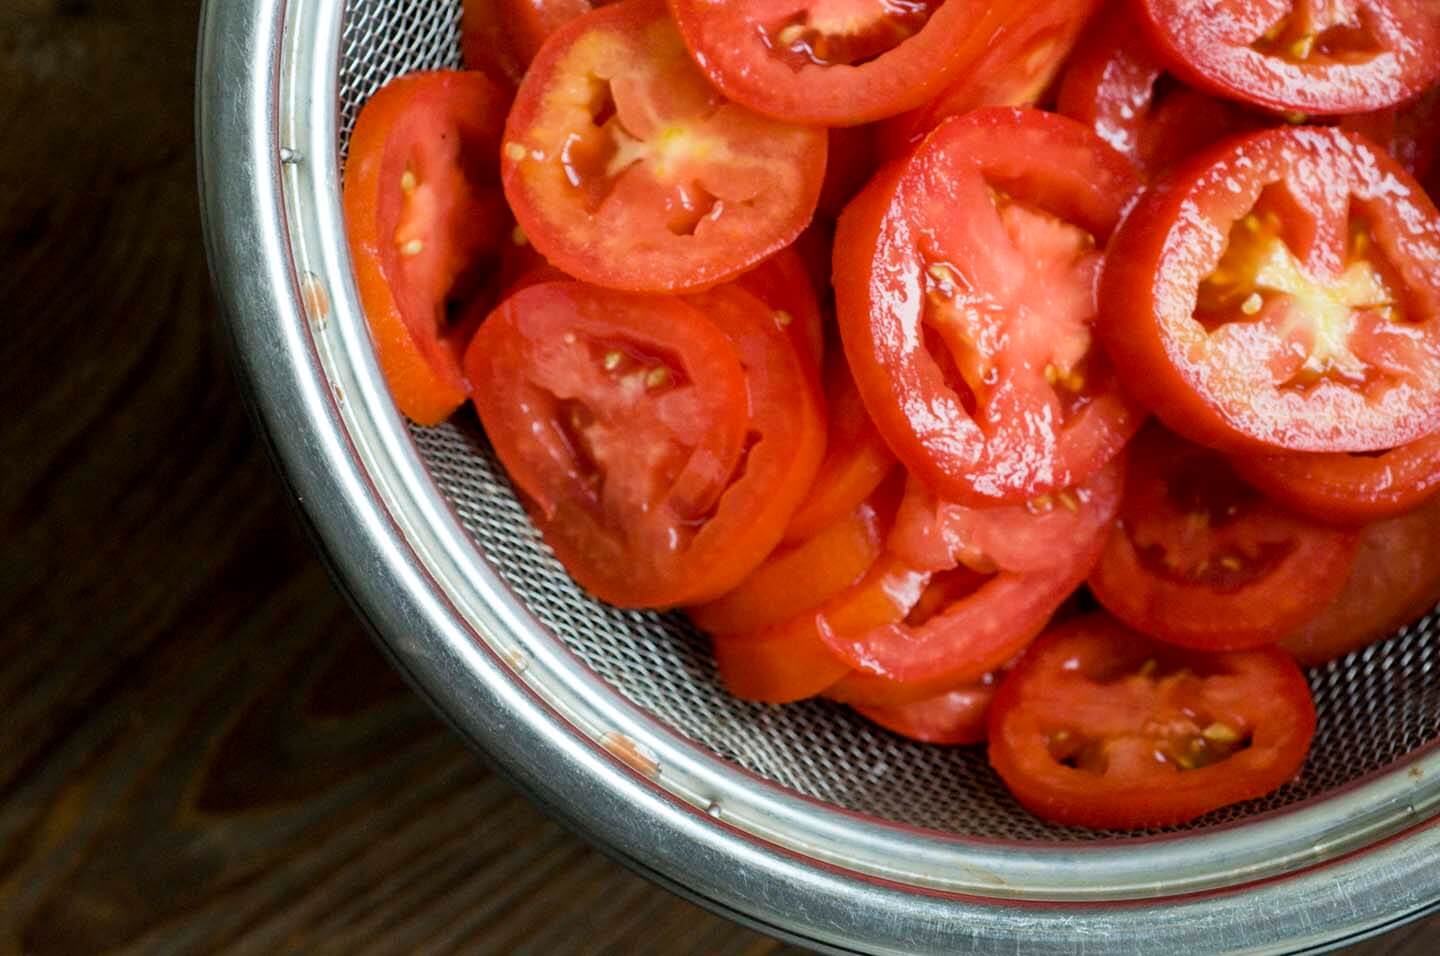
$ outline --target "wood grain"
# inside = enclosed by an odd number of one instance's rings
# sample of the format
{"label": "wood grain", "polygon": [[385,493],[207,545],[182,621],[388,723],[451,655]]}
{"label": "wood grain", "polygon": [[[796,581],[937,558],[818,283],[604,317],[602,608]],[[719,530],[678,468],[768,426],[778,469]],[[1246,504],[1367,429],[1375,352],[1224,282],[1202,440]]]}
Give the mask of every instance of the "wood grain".
{"label": "wood grain", "polygon": [[[458,744],[388,669],[333,590],[300,532],[236,396],[209,297],[195,207],[191,128],[196,0],[0,0],[0,384],[0,621],[0,955],[139,954],[679,953],[712,956],[799,953],[705,913],[631,875],[548,821]],[[1436,926],[1411,928],[1351,952],[1416,956],[1436,949]]]}

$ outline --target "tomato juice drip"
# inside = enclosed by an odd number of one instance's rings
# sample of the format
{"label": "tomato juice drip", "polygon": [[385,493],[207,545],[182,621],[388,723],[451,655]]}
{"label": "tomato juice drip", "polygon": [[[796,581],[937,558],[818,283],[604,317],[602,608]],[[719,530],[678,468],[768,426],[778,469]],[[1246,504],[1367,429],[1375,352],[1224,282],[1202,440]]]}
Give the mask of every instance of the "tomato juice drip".
{"label": "tomato juice drip", "polygon": [[808,66],[863,65],[891,51],[921,31],[944,0],[819,0],[814,11],[804,10],[760,29],[760,35],[770,54],[796,71]]}

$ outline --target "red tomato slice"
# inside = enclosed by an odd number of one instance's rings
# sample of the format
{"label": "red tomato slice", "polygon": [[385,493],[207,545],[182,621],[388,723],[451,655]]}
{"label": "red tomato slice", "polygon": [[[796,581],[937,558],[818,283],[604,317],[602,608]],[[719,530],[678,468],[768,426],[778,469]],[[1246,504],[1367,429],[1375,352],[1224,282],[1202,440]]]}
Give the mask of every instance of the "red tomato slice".
{"label": "red tomato slice", "polygon": [[563,281],[527,287],[506,300],[484,323],[466,356],[466,367],[476,385],[474,400],[487,433],[512,478],[530,500],[535,523],[575,579],[595,595],[618,606],[658,607],[707,601],[735,587],[772,551],[812,479],[823,451],[823,421],[809,390],[802,362],[758,298],[731,286],[689,300],[636,296]]}
{"label": "red tomato slice", "polygon": [[843,353],[833,349],[826,362],[824,385],[828,418],[826,453],[810,490],[793,517],[785,535],[786,542],[796,542],[810,537],[852,510],[871,495],[894,469],[895,459],[873,425],[856,389]]}
{"label": "red tomato slice", "polygon": [[880,492],[839,521],[806,540],[777,550],[734,590],[712,602],[687,610],[694,625],[715,635],[753,632],[779,625],[824,603],[862,578],[878,558],[882,550],[885,532],[892,522],[900,485]]}
{"label": "red tomato slice", "polygon": [[1295,454],[1272,456],[1235,456],[1231,461],[1234,468],[1248,482],[1297,511],[1325,521],[1361,524],[1399,515],[1417,507],[1440,490],[1440,431],[1380,455],[1319,454]]}
{"label": "red tomato slice", "polygon": [[438,72],[401,76],[377,92],[363,107],[352,134],[343,190],[347,234],[358,288],[386,381],[401,412],[421,425],[441,422],[463,403],[469,390],[458,361],[466,343],[447,322],[447,305],[468,298],[497,258],[505,222],[504,204],[496,188],[494,154],[505,109],[504,93],[485,77],[476,73]]}
{"label": "red tomato slice", "polygon": [[604,4],[605,0],[594,2],[590,0],[492,0],[498,4],[508,43],[522,66],[527,68],[549,36],[571,21]]}
{"label": "red tomato slice", "polygon": [[1342,117],[1338,123],[1341,128],[1362,134],[1382,146],[1409,172],[1423,182],[1435,167],[1436,154],[1440,147],[1440,88],[1433,88],[1427,93],[1391,109]]}
{"label": "red tomato slice", "polygon": [[1292,654],[1304,666],[1318,666],[1392,635],[1400,627],[1435,608],[1440,599],[1440,501],[1432,501],[1416,512],[1367,526],[1360,532],[1359,549],[1349,577],[1339,596],[1306,624],[1280,642],[1280,647]]}
{"label": "red tomato slice", "polygon": [[1137,24],[1125,6],[1111,6],[1088,30],[1068,64],[1059,89],[1057,111],[1088,126],[1149,177],[1161,172],[1221,138],[1254,127],[1257,122],[1236,106],[1169,83],[1159,58],[1139,36]]}
{"label": "red tomato slice", "polygon": [[988,676],[980,682],[912,703],[889,706],[852,705],[857,712],[871,721],[897,734],[920,742],[941,745],[968,745],[986,741],[988,712],[996,692],[998,680]]}
{"label": "red tomato slice", "polygon": [[723,99],[691,62],[660,0],[625,0],[572,21],[552,36],[520,86],[506,129],[501,161],[505,192],[516,217],[534,246],[563,271],[593,283],[631,291],[670,292],[707,288],[743,272],[791,243],[809,222],[817,202],[826,164],[825,131],[769,120]]}
{"label": "red tomato slice", "polygon": [[1440,419],[1440,216],[1414,180],[1388,155],[1356,135],[1332,129],[1277,129],[1230,140],[1144,195],[1114,240],[1102,280],[1099,330],[1117,366],[1134,370],[1125,384],[1172,428],[1203,444],[1238,451],[1366,451],[1393,448],[1421,437]]}
{"label": "red tomato slice", "polygon": [[1354,533],[1305,519],[1264,498],[1235,476],[1222,456],[1155,429],[1139,437],[1130,451],[1125,498],[1105,551],[1089,582],[1097,599],[1118,618],[1141,631],[1168,642],[1206,650],[1236,650],[1275,642],[1314,616],[1340,592],[1353,561],[1357,542]]}
{"label": "red tomato slice", "polygon": [[1120,506],[1124,468],[1117,458],[1081,486],[1045,495],[1024,504],[972,507],[942,500],[917,480],[910,479],[886,547],[916,569],[938,571],[962,564],[981,573],[1040,571],[1066,562],[1072,549],[1094,539],[1111,525]]}
{"label": "red tomato slice", "polygon": [[1137,182],[1129,164],[1079,123],[1044,112],[993,108],[945,121],[908,160],[883,170],[842,216],[835,244],[835,284],[841,336],[861,395],[882,435],[916,477],[950,500],[974,504],[1025,500],[1082,482],[1117,454],[1141,420],[1138,410],[1120,390],[1102,350],[1091,347],[1096,310],[1094,286],[1106,242]]}
{"label": "red tomato slice", "polygon": [[1274,649],[1204,655],[1155,643],[1098,614],[1062,625],[1036,642],[1003,682],[990,709],[988,738],[990,763],[1020,803],[1037,816],[1054,823],[1100,829],[1133,829],[1177,825],[1228,805],[1263,796],[1292,779],[1303,765],[1317,722],[1308,684],[1292,660]]}
{"label": "red tomato slice", "polygon": [[787,248],[738,278],[735,283],[772,307],[774,320],[791,339],[797,351],[813,374],[817,388],[824,354],[824,323],[806,263],[793,248]]}
{"label": "red tomato slice", "polygon": [[852,667],[831,652],[827,636],[835,630],[862,631],[903,619],[920,598],[931,576],[908,568],[884,553],[860,581],[813,609],[783,624],[750,634],[715,637],[714,649],[721,676],[730,692],[742,698],[780,704],[815,696],[849,674]]}
{"label": "red tomato slice", "polygon": [[462,0],[461,43],[462,61],[467,69],[480,71],[503,88],[513,90],[525,72],[525,64],[520,61],[511,41],[500,7],[501,0]]}
{"label": "red tomato slice", "polygon": [[669,0],[670,8],[690,50],[715,85],[729,97],[761,113],[796,122],[834,126],[857,125],[918,107],[939,93],[952,78],[973,65],[1007,17],[993,4],[979,0],[785,0],[733,0],[721,4],[710,0]]}
{"label": "red tomato slice", "polygon": [[835,627],[822,628],[822,635],[833,652],[858,672],[940,692],[980,679],[1012,658],[1043,630],[1053,614],[1082,582],[1099,557],[1104,541],[1103,529],[1098,529],[1089,542],[1079,543],[1064,563],[1033,573],[1002,572],[986,577],[964,568],[937,576],[926,594],[906,619],[862,631]]}
{"label": "red tomato slice", "polygon": [[944,119],[989,106],[1029,107],[1037,104],[1052,84],[1088,20],[1099,6],[1099,0],[1021,0],[1007,4],[1008,21],[1000,27],[986,52],[950,86],[924,106],[886,121],[881,127],[880,137],[886,157],[898,157],[908,152]]}
{"label": "red tomato slice", "polygon": [[1170,69],[1187,82],[1214,93],[1274,110],[1321,114],[1354,113],[1397,105],[1440,77],[1440,12],[1430,0],[1140,0],[1133,4],[1143,26]]}

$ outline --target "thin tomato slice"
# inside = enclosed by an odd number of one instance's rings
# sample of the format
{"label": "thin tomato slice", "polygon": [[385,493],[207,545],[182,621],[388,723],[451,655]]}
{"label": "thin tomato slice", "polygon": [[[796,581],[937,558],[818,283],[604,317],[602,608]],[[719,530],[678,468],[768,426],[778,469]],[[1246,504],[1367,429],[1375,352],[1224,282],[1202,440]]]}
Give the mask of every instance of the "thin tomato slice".
{"label": "thin tomato slice", "polygon": [[715,635],[757,631],[783,623],[824,602],[858,581],[878,559],[884,543],[884,534],[892,522],[899,493],[898,482],[892,489],[884,489],[843,518],[803,542],[781,547],[735,589],[712,602],[687,610],[694,625]]}
{"label": "thin tomato slice", "polygon": [[734,0],[720,4],[706,0],[669,0],[672,13],[688,46],[713,83],[729,97],[765,114],[800,123],[847,126],[891,116],[924,104],[976,61],[1008,17],[995,4],[974,0],[918,0],[897,3],[886,0]]}
{"label": "thin tomato slice", "polygon": [[1023,573],[1003,572],[986,577],[964,568],[939,575],[907,618],[862,631],[827,627],[822,633],[834,653],[860,673],[942,692],[980,679],[1012,658],[1043,630],[1054,613],[1083,581],[1097,560],[1104,543],[1104,533],[1095,533],[1090,542],[1078,543],[1063,563],[1041,571]]}
{"label": "thin tomato slice", "polygon": [[385,86],[364,105],[352,135],[343,188],[346,228],[358,289],[386,380],[400,412],[420,424],[436,424],[462,405],[469,391],[459,362],[466,343],[459,333],[474,330],[447,324],[447,309],[453,302],[466,300],[480,288],[486,269],[494,269],[507,220],[497,187],[494,155],[506,106],[503,92],[482,74],[447,71],[404,75]]}
{"label": "thin tomato slice", "polygon": [[999,28],[990,46],[975,64],[926,105],[883,122],[879,135],[886,157],[904,155],[944,119],[989,106],[1027,107],[1036,105],[1051,86],[1081,32],[1098,7],[1100,0],[1023,0],[1007,4],[1009,20]]}
{"label": "thin tomato slice", "polygon": [[1126,385],[1172,428],[1203,444],[1235,451],[1367,451],[1393,448],[1424,436],[1440,418],[1440,216],[1417,183],[1388,155],[1361,137],[1334,129],[1276,129],[1227,141],[1143,195],[1114,242],[1102,279],[1100,332],[1117,365],[1133,370]]}
{"label": "thin tomato slice", "polygon": [[1143,27],[1170,69],[1187,82],[1212,93],[1275,110],[1329,115],[1379,109],[1400,103],[1440,78],[1440,12],[1430,0],[1153,0],[1140,0],[1133,4]]}
{"label": "thin tomato slice", "polygon": [[963,564],[982,573],[1038,571],[1067,562],[1069,551],[1091,540],[1111,525],[1120,506],[1124,469],[1117,458],[1079,487],[1047,494],[1020,505],[998,505],[980,508],[943,501],[916,479],[910,479],[886,547],[917,569],[937,571]]}
{"label": "thin tomato slice", "polygon": [[1180,86],[1168,79],[1160,59],[1139,36],[1135,20],[1125,5],[1112,5],[1087,30],[1066,68],[1058,93],[1057,111],[1094,129],[1104,141],[1131,160],[1146,176],[1154,176],[1225,136],[1250,129],[1259,123],[1236,106]]}
{"label": "thin tomato slice", "polygon": [[1134,829],[1181,824],[1219,808],[1265,795],[1289,781],[1302,767],[1315,729],[1315,711],[1304,676],[1286,655],[1273,649],[1205,655],[1155,643],[1100,614],[1066,623],[1036,642],[1002,684],[990,709],[989,761],[1020,803],[1039,817],[1059,824],[1100,829]]}
{"label": "thin tomato slice", "polygon": [[996,692],[998,680],[992,676],[979,682],[911,703],[888,706],[851,705],[854,710],[869,720],[897,734],[919,742],[941,745],[968,745],[986,741],[988,712]]}
{"label": "thin tomato slice", "polygon": [[1317,666],[1392,635],[1400,627],[1435,608],[1440,599],[1440,501],[1434,501],[1409,514],[1369,525],[1361,531],[1357,556],[1346,584],[1338,597],[1298,630],[1281,641],[1279,646],[1294,656],[1303,666]]}
{"label": "thin tomato slice", "polygon": [[1237,456],[1230,459],[1234,469],[1248,482],[1297,511],[1325,521],[1361,524],[1399,515],[1416,508],[1440,491],[1440,431],[1379,455],[1319,454],[1295,454],[1272,456]]}
{"label": "thin tomato slice", "polygon": [[707,288],[742,273],[791,243],[811,220],[826,166],[826,132],[764,118],[716,93],[691,62],[660,0],[625,0],[571,21],[552,36],[520,86],[506,129],[501,161],[505,192],[516,217],[535,247],[565,272],[606,287],[647,292],[679,292]]}
{"label": "thin tomato slice", "polygon": [[604,4],[604,0],[491,0],[497,3],[508,43],[522,67],[528,67],[546,40],[569,22]]}
{"label": "thin tomato slice", "polygon": [[501,460],[530,503],[535,522],[573,577],[591,592],[615,605],[657,607],[707,601],[735,587],[773,550],[814,474],[823,450],[823,424],[799,357],[771,320],[769,308],[745,291],[729,286],[690,300],[636,296],[565,281],[525,287],[487,318],[466,356],[476,407]]}
{"label": "thin tomato slice", "polygon": [[1125,623],[1166,642],[1207,650],[1236,650],[1274,642],[1316,616],[1341,590],[1354,558],[1357,541],[1354,533],[1297,516],[1259,494],[1235,476],[1221,455],[1184,442],[1157,428],[1139,437],[1130,450],[1124,502],[1099,564],[1090,578],[1091,590],[1103,605]]}
{"label": "thin tomato slice", "polygon": [[792,247],[783,250],[736,279],[736,283],[772,307],[772,319],[785,331],[815,377],[817,388],[823,359],[825,334],[823,318],[806,263]]}
{"label": "thin tomato slice", "polygon": [[872,494],[895,468],[895,459],[875,428],[857,392],[843,353],[837,349],[831,351],[826,361],[824,387],[828,415],[826,453],[810,490],[793,517],[785,534],[785,541],[794,542],[809,538],[853,509]]}
{"label": "thin tomato slice", "polygon": [[908,160],[886,168],[842,215],[835,245],[836,299],[842,338],[860,393],[882,436],[916,477],[950,500],[974,504],[1026,500],[1082,482],[1118,453],[1143,417],[1121,390],[1102,350],[1092,347],[1091,328],[1096,319],[1095,280],[1107,241],[1137,183],[1129,164],[1079,123],[1041,111],[993,108],[945,121]]}

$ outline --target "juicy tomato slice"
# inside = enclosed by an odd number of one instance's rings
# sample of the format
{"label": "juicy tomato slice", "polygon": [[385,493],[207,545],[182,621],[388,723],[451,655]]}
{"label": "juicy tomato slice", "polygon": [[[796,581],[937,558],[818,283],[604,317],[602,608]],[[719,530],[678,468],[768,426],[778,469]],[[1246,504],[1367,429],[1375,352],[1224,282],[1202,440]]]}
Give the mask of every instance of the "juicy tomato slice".
{"label": "juicy tomato slice", "polygon": [[1056,110],[1094,129],[1101,138],[1136,165],[1146,176],[1154,176],[1225,136],[1252,128],[1256,122],[1235,106],[1169,82],[1160,59],[1137,34],[1139,29],[1125,5],[1112,5],[1089,27],[1067,66],[1059,88]]}
{"label": "juicy tomato slice", "polygon": [[843,518],[804,541],[779,548],[736,588],[715,601],[687,610],[695,626],[714,634],[753,632],[781,624],[826,601],[858,581],[878,559],[884,544],[884,534],[892,522],[900,487],[896,482],[893,489],[881,491]]}
{"label": "juicy tomato slice", "polygon": [[535,246],[560,269],[588,282],[631,291],[674,292],[707,288],[747,270],[792,242],[809,222],[817,202],[826,164],[826,132],[770,120],[724,99],[691,62],[660,0],[625,0],[573,20],[551,37],[522,82],[507,124],[501,162],[505,192],[516,217]]}
{"label": "juicy tomato slice", "polygon": [[1002,684],[989,711],[989,761],[1019,802],[1038,817],[1060,824],[1100,829],[1136,829],[1179,824],[1230,804],[1261,797],[1289,781],[1302,768],[1315,728],[1315,711],[1306,680],[1292,660],[1274,649],[1204,655],[1155,643],[1101,614],[1069,622],[1037,640]]}
{"label": "juicy tomato slice", "polygon": [[806,263],[792,247],[783,250],[736,279],[736,283],[772,307],[772,318],[786,333],[818,383],[823,360],[825,335],[823,318]]}
{"label": "juicy tomato slice", "polygon": [[1331,115],[1379,109],[1402,102],[1440,77],[1440,13],[1430,0],[1140,0],[1134,5],[1143,27],[1171,70],[1189,83],[1213,93],[1274,110]]}
{"label": "juicy tomato slice", "polygon": [[670,8],[688,46],[713,83],[729,97],[761,113],[796,122],[832,126],[857,125],[918,107],[942,91],[951,78],[965,71],[979,58],[1008,16],[984,0],[805,0],[794,2],[774,0],[669,0]]}
{"label": "juicy tomato slice", "polygon": [[1360,532],[1358,553],[1349,577],[1339,596],[1297,631],[1282,640],[1279,646],[1294,656],[1302,666],[1318,666],[1392,635],[1400,627],[1435,608],[1440,599],[1440,499],[1408,514],[1369,525]]}
{"label": "juicy tomato slice", "polygon": [[992,43],[979,60],[952,84],[924,106],[883,122],[880,135],[886,157],[896,157],[905,154],[944,119],[989,106],[1029,107],[1037,104],[1049,89],[1083,29],[1099,5],[1099,0],[1025,0],[1008,4],[1009,19],[998,30]]}
{"label": "juicy tomato slice", "polygon": [[1259,494],[1235,475],[1221,455],[1184,442],[1157,428],[1142,435],[1132,446],[1121,513],[1089,583],[1096,598],[1121,621],[1161,640],[1204,650],[1236,650],[1274,642],[1304,624],[1340,592],[1353,561],[1357,543],[1354,533],[1298,516]]}
{"label": "juicy tomato slice", "polygon": [[381,366],[400,412],[424,426],[442,421],[464,402],[468,389],[459,361],[466,343],[447,322],[447,307],[477,292],[486,268],[493,268],[506,227],[503,201],[495,184],[494,154],[507,105],[502,91],[482,74],[447,71],[405,75],[386,85],[365,104],[355,125],[344,175],[343,200],[347,233],[356,280]]}
{"label": "juicy tomato slice", "polygon": [[1248,482],[1297,511],[1325,521],[1361,524],[1399,515],[1414,509],[1440,491],[1440,431],[1379,455],[1321,454],[1294,454],[1270,456],[1235,456],[1230,463]]}
{"label": "juicy tomato slice", "polygon": [[916,741],[940,745],[968,745],[986,741],[988,712],[997,689],[998,679],[988,674],[982,681],[911,703],[888,706],[851,705],[859,714],[892,732]]}
{"label": "juicy tomato slice", "polygon": [[936,694],[979,680],[1011,659],[1043,630],[1054,613],[1082,582],[1098,559],[1105,540],[1103,527],[1072,551],[1062,563],[1037,572],[1002,572],[988,576],[963,568],[936,575],[904,619],[862,631],[835,627],[822,629],[822,635],[833,652],[859,673],[932,690]]}
{"label": "juicy tomato slice", "polygon": [[811,489],[791,520],[785,534],[786,542],[803,541],[836,521],[872,495],[894,468],[895,458],[875,428],[856,389],[843,353],[837,349],[830,352],[824,370],[824,388],[828,416],[826,452]]}
{"label": "juicy tomato slice", "polygon": [[887,166],[841,217],[835,245],[835,287],[840,331],[859,391],[881,434],[916,477],[950,500],[975,504],[1026,500],[1082,482],[1117,454],[1142,420],[1138,409],[1122,392],[1103,350],[1091,347],[1096,311],[1094,287],[1106,243],[1137,183],[1129,164],[1081,124],[1043,111],[992,108],[945,121],[908,160]]}
{"label": "juicy tomato slice", "polygon": [[770,319],[770,308],[739,288],[727,287],[687,300],[632,295],[568,281],[526,287],[510,297],[486,320],[466,356],[476,407],[501,460],[530,503],[536,524],[572,576],[595,595],[618,606],[659,607],[707,601],[735,587],[772,551],[811,480],[823,452],[823,422],[798,355]]}
{"label": "juicy tomato slice", "polygon": [[1440,215],[1417,183],[1388,155],[1359,136],[1334,129],[1274,129],[1227,141],[1144,194],[1117,235],[1102,278],[1100,333],[1117,366],[1133,370],[1126,385],[1172,428],[1201,443],[1236,451],[1370,451],[1396,447],[1426,435],[1440,418]]}
{"label": "juicy tomato slice", "polygon": [[1343,116],[1339,121],[1340,128],[1360,133],[1382,146],[1418,180],[1425,182],[1436,165],[1437,152],[1440,148],[1440,88],[1434,88],[1426,93],[1392,109]]}
{"label": "juicy tomato slice", "polygon": [[735,696],[772,703],[784,703],[816,696],[851,673],[851,665],[832,653],[827,636],[836,631],[861,632],[901,619],[917,604],[931,576],[908,568],[892,557],[883,553],[860,581],[818,606],[778,626],[747,634],[715,637],[714,648],[723,681]]}
{"label": "juicy tomato slice", "polygon": [[886,547],[918,570],[940,571],[962,564],[981,573],[1039,571],[1067,562],[1069,550],[1082,546],[1111,525],[1120,507],[1124,475],[1122,461],[1115,459],[1080,486],[1041,496],[1023,504],[975,507],[944,501],[915,479],[909,481]]}

